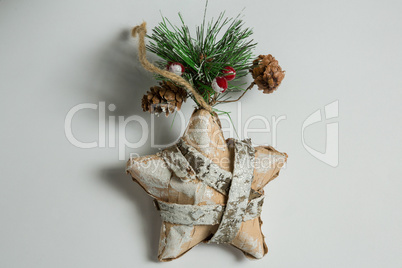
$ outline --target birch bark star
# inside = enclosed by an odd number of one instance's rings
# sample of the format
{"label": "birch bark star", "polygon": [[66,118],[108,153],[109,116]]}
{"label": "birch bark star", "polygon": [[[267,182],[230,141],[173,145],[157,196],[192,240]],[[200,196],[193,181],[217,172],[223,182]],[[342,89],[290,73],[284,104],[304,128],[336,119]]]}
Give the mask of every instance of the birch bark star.
{"label": "birch bark star", "polygon": [[260,215],[264,196],[264,187],[271,181],[278,176],[280,170],[287,160],[287,154],[278,152],[270,146],[264,146],[252,147],[249,140],[242,141],[231,139],[224,140],[218,117],[203,109],[198,109],[193,114],[184,135],[177,144],[162,151],[157,154],[129,159],[127,166],[127,173],[154,199],[161,214],[162,220],[158,257],[159,261],[170,261],[180,257],[201,242],[212,243],[227,243],[239,249],[248,257],[252,259],[261,259],[268,251],[261,228],[262,223]]}

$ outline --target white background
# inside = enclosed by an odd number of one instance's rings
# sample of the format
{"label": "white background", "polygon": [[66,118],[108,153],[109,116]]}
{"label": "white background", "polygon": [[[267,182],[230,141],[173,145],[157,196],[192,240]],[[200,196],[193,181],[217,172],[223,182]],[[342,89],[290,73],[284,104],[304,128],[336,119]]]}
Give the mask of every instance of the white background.
{"label": "white background", "polygon": [[[146,19],[151,30],[160,20],[160,11],[177,24],[177,12],[181,11],[191,29],[201,22],[204,3],[196,1],[73,0],[69,1],[40,0],[34,1],[1,0],[0,5],[1,172],[0,185],[0,267],[120,267],[205,267],[240,267],[402,267],[401,163],[402,33],[401,1],[210,1],[207,18],[215,17],[220,11],[227,10],[227,16],[235,16],[245,7],[243,14],[247,25],[254,28],[257,54],[273,54],[287,72],[281,88],[273,94],[265,95],[255,88],[242,99],[242,124],[252,115],[263,115],[271,121],[271,117],[285,115],[287,119],[279,123],[276,148],[289,154],[288,166],[277,179],[266,187],[267,197],[263,214],[263,229],[269,249],[268,255],[259,261],[251,262],[231,246],[199,245],[175,262],[160,264],[156,262],[160,221],[151,199],[124,172],[125,160],[118,160],[118,148],[81,149],[72,145],[65,136],[64,119],[69,110],[77,104],[103,102],[117,106],[114,112],[107,111],[107,116],[142,116],[149,124],[151,116],[140,109],[141,97],[149,87],[156,83],[150,74],[142,69],[136,57],[136,42],[127,36],[130,28]],[[333,168],[310,155],[302,145],[301,128],[303,121],[315,111],[336,100],[339,100],[339,117],[331,120],[339,123],[339,167]],[[75,114],[72,127],[75,136],[84,142],[98,141],[98,111],[88,109]],[[155,142],[162,144],[173,141],[180,135],[180,127],[169,128],[173,118],[160,117],[156,129]],[[306,143],[315,149],[325,151],[326,121],[306,128]],[[134,142],[141,138],[141,127],[137,122],[127,126],[126,137]],[[125,159],[132,151],[143,155],[158,152],[149,141],[139,149],[127,149]],[[272,133],[259,133],[252,136],[255,143],[272,143]],[[238,114],[235,104],[219,107],[233,112],[232,118],[237,122]],[[188,100],[183,110],[188,119],[194,104]]]}

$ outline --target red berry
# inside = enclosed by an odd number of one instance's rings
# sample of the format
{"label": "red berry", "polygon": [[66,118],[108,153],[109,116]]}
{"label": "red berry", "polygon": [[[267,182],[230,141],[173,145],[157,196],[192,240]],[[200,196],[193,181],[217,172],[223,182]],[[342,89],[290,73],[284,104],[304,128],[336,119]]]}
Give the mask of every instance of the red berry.
{"label": "red berry", "polygon": [[229,66],[226,66],[223,71],[224,77],[225,77],[227,81],[231,81],[231,80],[235,79],[236,75],[236,72],[234,68]]}
{"label": "red berry", "polygon": [[212,82],[211,87],[212,85],[213,90],[218,93],[222,93],[226,91],[228,87],[228,83],[225,77],[216,77]]}
{"label": "red berry", "polygon": [[176,74],[177,75],[181,76],[183,73],[185,69],[183,65],[181,63],[175,62],[169,62],[167,66],[168,71],[169,71]]}

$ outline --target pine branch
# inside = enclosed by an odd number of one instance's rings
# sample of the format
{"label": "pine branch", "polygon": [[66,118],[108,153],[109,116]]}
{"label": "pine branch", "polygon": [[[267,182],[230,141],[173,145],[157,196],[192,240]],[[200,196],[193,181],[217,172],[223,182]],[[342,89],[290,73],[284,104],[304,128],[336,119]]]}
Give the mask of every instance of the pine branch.
{"label": "pine branch", "polygon": [[[236,78],[233,82],[246,75],[252,64],[252,51],[256,45],[252,40],[248,40],[252,34],[252,30],[244,27],[244,23],[238,16],[234,19],[226,18],[224,13],[220,14],[217,19],[209,22],[205,22],[205,16],[202,24],[196,28],[195,38],[193,38],[188,27],[185,23],[181,14],[179,12],[179,17],[182,25],[178,26],[173,25],[167,18],[162,16],[162,21],[153,29],[152,34],[147,36],[150,40],[147,49],[163,59],[156,64],[163,69],[170,62],[178,62],[184,65],[186,69],[183,77],[189,81],[198,91],[208,103],[216,102],[219,96],[211,87],[211,83],[214,78],[218,76],[222,76],[222,70],[227,66],[233,67],[236,71]],[[239,91],[239,87],[231,83],[227,92]],[[158,76],[157,80],[166,80],[166,78]]]}

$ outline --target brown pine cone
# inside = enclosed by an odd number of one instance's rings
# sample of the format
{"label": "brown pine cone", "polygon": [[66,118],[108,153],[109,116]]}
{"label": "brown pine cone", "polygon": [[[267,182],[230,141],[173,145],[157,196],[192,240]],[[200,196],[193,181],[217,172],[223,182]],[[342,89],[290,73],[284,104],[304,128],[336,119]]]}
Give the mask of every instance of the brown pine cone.
{"label": "brown pine cone", "polygon": [[250,71],[254,79],[254,83],[257,84],[259,90],[263,90],[263,93],[269,94],[276,90],[279,86],[284,78],[285,73],[279,65],[277,60],[270,54],[268,55],[261,55],[253,61],[253,67]]}
{"label": "brown pine cone", "polygon": [[173,83],[169,81],[162,81],[159,86],[155,86],[151,87],[149,91],[143,96],[142,101],[142,107],[144,112],[148,111],[151,113],[155,113],[157,114],[162,113],[166,113],[166,117],[167,116],[175,111],[175,109],[180,110],[182,104],[187,98],[187,93],[185,89],[181,87],[177,86]]}

